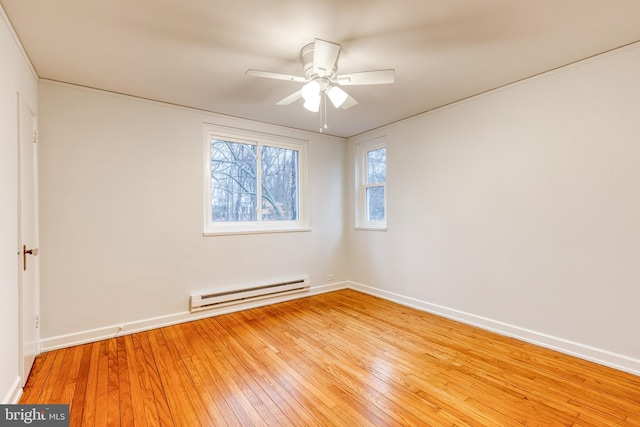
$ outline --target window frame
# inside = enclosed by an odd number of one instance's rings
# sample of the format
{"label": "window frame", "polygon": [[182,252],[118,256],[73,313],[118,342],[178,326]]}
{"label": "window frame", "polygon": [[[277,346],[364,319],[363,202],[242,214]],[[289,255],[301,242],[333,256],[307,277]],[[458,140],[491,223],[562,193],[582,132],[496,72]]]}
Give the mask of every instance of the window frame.
{"label": "window frame", "polygon": [[[368,153],[383,148],[387,149],[386,137],[383,136],[356,144],[355,149],[355,178],[356,192],[355,221],[355,230],[387,231],[387,220],[388,216],[387,209],[387,178],[385,173],[385,182],[368,184]],[[382,187],[384,195],[384,221],[372,221],[367,219],[368,206],[367,193],[367,188]]]}
{"label": "window frame", "polygon": [[[233,234],[247,234],[310,231],[309,224],[308,195],[308,141],[291,137],[210,124],[204,124],[204,198],[204,236],[226,235]],[[212,187],[211,141],[215,140],[256,145],[258,154],[256,163],[257,179],[257,220],[240,222],[213,222],[212,217],[212,201],[211,197]],[[261,196],[262,187],[261,149],[264,146],[274,147],[298,151],[298,219],[293,221],[268,221],[262,220],[262,210],[263,202]]]}

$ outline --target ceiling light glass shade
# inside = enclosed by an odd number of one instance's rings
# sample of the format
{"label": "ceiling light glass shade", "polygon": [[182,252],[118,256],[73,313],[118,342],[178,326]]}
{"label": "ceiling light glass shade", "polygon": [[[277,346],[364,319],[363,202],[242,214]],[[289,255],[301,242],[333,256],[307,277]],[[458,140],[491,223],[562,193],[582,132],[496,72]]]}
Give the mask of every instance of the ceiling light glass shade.
{"label": "ceiling light glass shade", "polygon": [[319,110],[320,105],[321,101],[321,97],[318,93],[315,97],[311,97],[307,99],[306,98],[303,107],[312,112],[318,112]]}
{"label": "ceiling light glass shade", "polygon": [[346,100],[348,98],[348,94],[340,88],[336,86],[332,86],[325,92],[328,96],[335,108],[339,108]]}
{"label": "ceiling light glass shade", "polygon": [[316,80],[312,80],[305,85],[301,90],[301,94],[303,98],[307,101],[312,100],[319,96],[321,88],[320,84]]}

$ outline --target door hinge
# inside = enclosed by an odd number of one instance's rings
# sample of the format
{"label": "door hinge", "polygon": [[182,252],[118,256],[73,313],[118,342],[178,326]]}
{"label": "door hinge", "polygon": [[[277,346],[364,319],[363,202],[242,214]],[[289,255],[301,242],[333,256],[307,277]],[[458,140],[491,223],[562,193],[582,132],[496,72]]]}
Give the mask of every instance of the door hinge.
{"label": "door hinge", "polygon": [[35,318],[35,328],[38,329],[40,325],[40,320],[39,315],[36,315]]}
{"label": "door hinge", "polygon": [[33,132],[33,143],[37,143],[38,141],[38,133],[35,129]]}

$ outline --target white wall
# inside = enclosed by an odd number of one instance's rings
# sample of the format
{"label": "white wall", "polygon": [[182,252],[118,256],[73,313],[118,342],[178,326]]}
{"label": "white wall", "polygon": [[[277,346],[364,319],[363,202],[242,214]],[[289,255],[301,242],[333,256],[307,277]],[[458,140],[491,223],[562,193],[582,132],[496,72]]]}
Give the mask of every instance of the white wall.
{"label": "white wall", "polygon": [[17,184],[17,93],[21,93],[32,109],[36,112],[37,104],[37,87],[35,75],[26,59],[21,48],[16,39],[4,12],[0,6],[0,344],[0,404],[15,400],[19,391],[18,312],[18,273]]}
{"label": "white wall", "polygon": [[[335,283],[346,280],[347,266],[344,233],[344,179],[345,139],[309,133],[41,80],[39,87],[40,115],[41,263],[41,308],[43,348],[51,348],[115,333],[117,325],[125,324],[125,331],[188,318],[188,299],[191,292],[212,290],[309,273],[313,287],[325,285],[328,273],[335,274]],[[237,127],[309,140],[309,172],[311,232],[203,237],[203,122]]]}
{"label": "white wall", "polygon": [[[640,373],[640,140],[640,45],[634,45],[353,138],[349,142],[349,157],[352,162],[355,143],[387,135],[388,173],[388,232],[353,231],[353,211],[349,215],[349,278],[362,289],[622,368]],[[349,205],[353,205],[353,174],[349,178]]]}
{"label": "white wall", "polygon": [[[337,284],[349,279],[354,287],[639,373],[640,343],[637,336],[640,265],[640,142],[640,48],[632,46],[353,138],[345,151],[344,140],[45,81],[39,85],[41,210],[41,312],[44,349],[115,334],[118,324],[133,329],[187,318],[187,297],[192,292],[309,272],[316,290],[326,283],[326,275],[334,272]],[[311,232],[217,237],[202,237],[202,122],[234,126],[310,139]],[[0,80],[2,119],[2,199],[11,203],[0,208],[3,255],[0,259],[2,288],[11,298],[0,300],[2,341],[17,342],[15,291],[15,201],[15,93],[18,77],[4,78]],[[353,231],[353,144],[387,134],[389,170],[387,232]],[[0,398],[18,369],[12,345],[0,347]],[[29,75],[11,39],[1,34],[2,58],[15,57],[10,74]]]}

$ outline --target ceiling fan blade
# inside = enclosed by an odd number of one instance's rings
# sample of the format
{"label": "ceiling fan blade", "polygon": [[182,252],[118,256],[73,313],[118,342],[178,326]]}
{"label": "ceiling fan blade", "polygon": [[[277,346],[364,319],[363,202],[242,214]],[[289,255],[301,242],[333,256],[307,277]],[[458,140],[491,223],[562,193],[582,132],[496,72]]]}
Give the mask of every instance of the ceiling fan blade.
{"label": "ceiling fan blade", "polygon": [[314,72],[322,77],[330,75],[336,66],[340,50],[340,45],[315,38],[313,56],[314,54],[313,61]]}
{"label": "ceiling fan blade", "polygon": [[249,69],[246,73],[248,75],[257,77],[274,79],[290,81],[303,83],[308,80],[304,77],[289,75],[258,70]]}
{"label": "ceiling fan blade", "polygon": [[288,105],[302,98],[301,90],[299,90],[277,102],[276,105]]}
{"label": "ceiling fan blade", "polygon": [[394,83],[395,77],[395,69],[388,69],[386,70],[381,70],[358,72],[356,73],[340,75],[336,77],[336,82],[341,85],[364,85],[387,84]]}
{"label": "ceiling fan blade", "polygon": [[345,110],[354,106],[358,104],[358,100],[357,102],[353,97],[349,96],[348,97],[342,105],[341,107],[344,111]]}

